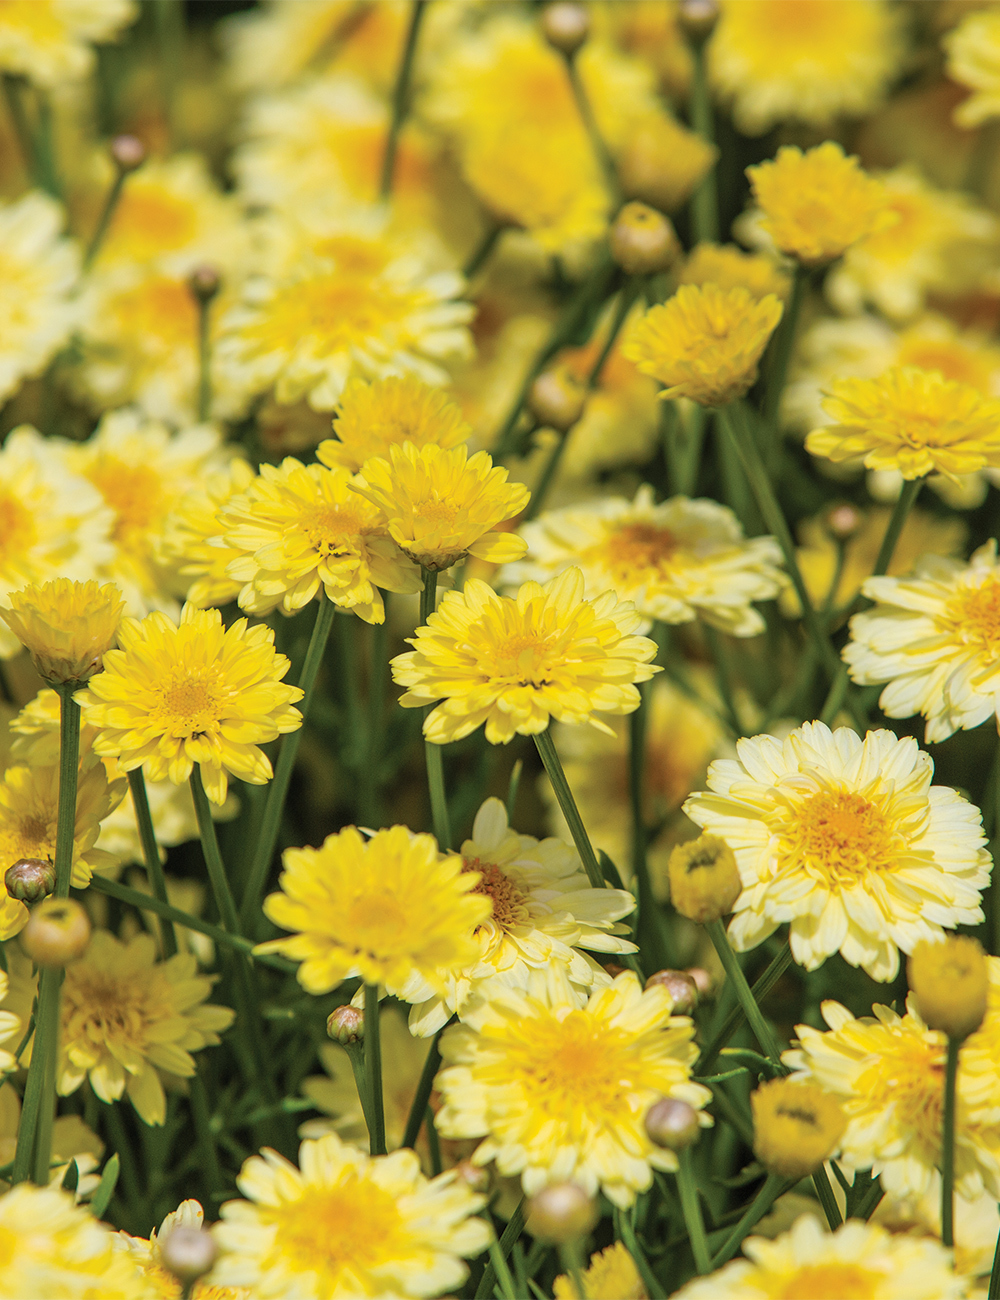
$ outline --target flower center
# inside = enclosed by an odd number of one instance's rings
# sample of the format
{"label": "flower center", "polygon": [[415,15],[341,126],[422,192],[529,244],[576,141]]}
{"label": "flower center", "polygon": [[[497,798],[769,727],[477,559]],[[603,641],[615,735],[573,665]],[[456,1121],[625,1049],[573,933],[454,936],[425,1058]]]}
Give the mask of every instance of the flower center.
{"label": "flower center", "polygon": [[54,854],[56,830],[55,807],[51,818],[47,819],[36,813],[26,813],[10,821],[0,832],[0,869],[5,870],[21,858],[51,858]]}
{"label": "flower center", "polygon": [[849,791],[821,791],[811,797],[793,813],[793,822],[783,837],[782,856],[791,868],[803,868],[832,888],[851,888],[872,873],[893,870],[897,859],[897,838],[882,811],[858,793]]}
{"label": "flower center", "polygon": [[145,1050],[148,1040],[148,1030],[152,1024],[169,1020],[177,1014],[170,992],[168,981],[159,972],[130,970],[119,975],[96,969],[84,963],[76,963],[64,983],[62,1020],[64,1041],[84,1044],[92,1050],[110,1043],[127,1046],[133,1052]]}
{"label": "flower center", "polygon": [[419,503],[416,507],[416,511],[421,521],[435,527],[449,526],[453,523],[459,508],[451,502],[440,500],[427,500]]}
{"label": "flower center", "polygon": [[611,574],[622,582],[639,580],[665,567],[680,548],[676,537],[669,529],[646,523],[637,523],[627,525],[610,534],[604,544],[604,560]]}
{"label": "flower center", "polygon": [[565,1121],[568,1113],[577,1108],[585,1109],[588,1121],[597,1124],[621,1114],[629,1093],[639,1086],[635,1077],[640,1062],[605,1023],[599,1025],[583,1012],[575,1011],[559,1022],[554,1016],[534,1027],[537,1031],[512,1044],[509,1069],[514,1077],[519,1077],[534,1106]]}
{"label": "flower center", "polygon": [[316,508],[307,514],[302,525],[311,547],[322,556],[355,555],[358,537],[365,531],[365,521],[361,512],[348,506],[326,505]]}
{"label": "flower center", "polygon": [[196,232],[196,220],[194,210],[189,202],[175,198],[164,190],[137,186],[126,185],[118,202],[109,239],[117,251],[127,252],[138,258],[148,257],[182,247],[192,239]]}
{"label": "flower center", "polygon": [[223,704],[223,695],[219,688],[216,675],[201,675],[193,674],[178,678],[163,688],[160,705],[160,718],[170,734],[178,738],[212,732],[217,729]]}
{"label": "flower center", "polygon": [[0,496],[0,560],[15,556],[19,557],[34,544],[37,534],[35,523],[29,510],[12,495],[4,494]]}
{"label": "flower center", "polygon": [[405,936],[411,931],[410,919],[397,896],[386,891],[371,890],[351,901],[345,910],[343,929],[344,942],[353,946],[357,950],[379,957],[399,952]]}
{"label": "flower center", "polygon": [[991,374],[988,368],[978,361],[970,351],[958,345],[949,345],[946,341],[928,340],[916,340],[901,348],[895,363],[900,366],[916,366],[925,370],[937,370],[948,380],[966,383],[986,394]]}
{"label": "flower center", "polygon": [[947,614],[954,622],[962,638],[966,643],[975,645],[984,653],[992,658],[1000,655],[1000,579],[990,577],[979,586],[964,590],[949,603]]}
{"label": "flower center", "polygon": [[261,352],[302,349],[323,356],[353,348],[401,321],[418,303],[415,295],[401,295],[366,279],[333,274],[297,283],[277,292],[265,305],[260,319],[240,332],[248,341],[255,342]]}
{"label": "flower center", "polygon": [[160,515],[163,496],[161,477],[147,466],[128,464],[114,456],[101,456],[88,472],[87,476],[116,515],[113,535],[116,542],[126,544]]}
{"label": "flower center", "polygon": [[112,310],[118,317],[124,337],[136,339],[146,346],[158,343],[168,348],[190,347],[193,351],[197,333],[198,309],[192,294],[183,281],[167,278],[157,278],[114,296]]}
{"label": "flower center", "polygon": [[489,897],[493,907],[493,921],[504,930],[508,931],[530,919],[526,903],[526,896],[519,890],[510,877],[494,864],[483,863],[477,858],[464,860],[463,870],[481,872],[481,879],[471,892]]}
{"label": "flower center", "polygon": [[335,1188],[307,1187],[299,1199],[262,1211],[267,1219],[279,1225],[273,1253],[264,1266],[284,1265],[297,1273],[318,1275],[317,1294],[373,1294],[384,1286],[366,1275],[405,1252],[400,1214],[391,1195],[351,1171],[346,1173]]}
{"label": "flower center", "polygon": [[501,639],[489,656],[491,663],[487,670],[492,678],[507,679],[512,683],[539,686],[547,684],[551,675],[551,651],[548,638],[535,633],[517,633]]}
{"label": "flower center", "polygon": [[836,1262],[803,1267],[786,1281],[781,1291],[775,1294],[777,1300],[870,1300],[876,1294],[876,1290],[885,1280],[884,1275],[855,1265]]}

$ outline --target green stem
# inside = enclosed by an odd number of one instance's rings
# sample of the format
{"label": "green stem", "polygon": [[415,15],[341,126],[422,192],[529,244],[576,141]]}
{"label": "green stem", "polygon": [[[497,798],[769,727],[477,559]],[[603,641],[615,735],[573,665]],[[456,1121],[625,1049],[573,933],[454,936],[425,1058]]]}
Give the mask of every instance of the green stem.
{"label": "green stem", "polygon": [[695,1181],[690,1148],[685,1148],[677,1153],[678,1160],[677,1183],[683,1214],[694,1256],[697,1273],[704,1275],[712,1271],[712,1263],[707,1241],[701,1207]]}
{"label": "green stem", "polygon": [[780,1047],[772,1029],[761,1012],[735,954],[730,946],[722,921],[717,919],[706,924],[705,928],[719,957],[728,978],[732,983],[732,987],[763,1052],[783,1074],[788,1072],[781,1061]]}
{"label": "green stem", "polygon": [[386,1155],[386,1145],[379,1017],[379,991],[377,985],[366,984],[364,999],[364,1058],[366,1081],[370,1099],[372,1126],[370,1130],[370,1155]]}
{"label": "green stem", "polygon": [[762,413],[772,432],[772,449],[777,443],[777,427],[780,404],[786,381],[789,362],[793,350],[802,304],[809,279],[809,270],[797,263],[792,283],[791,294],[771,343],[771,354],[767,377],[766,390]]}
{"label": "green stem", "polygon": [[518,1300],[517,1293],[514,1280],[504,1255],[500,1249],[498,1241],[492,1240],[489,1247],[489,1255],[491,1264],[496,1274],[503,1300]]}
{"label": "green stem", "polygon": [[[249,870],[241,911],[242,924],[248,927],[258,910],[272,860],[280,826],[281,819],[302,732],[302,728],[284,735],[265,807],[256,848]],[[332,626],[336,607],[322,594],[298,685],[303,692],[303,698],[298,707],[306,721],[316,679]]]}
{"label": "green stem", "polygon": [[82,264],[82,270],[85,274],[92,266],[103,244],[122,193],[129,171],[119,166],[115,178],[109,190],[96,228],[87,247]]}
{"label": "green stem", "polygon": [[183,57],[184,31],[184,4],[179,0],[155,0],[154,12],[155,16],[163,111],[171,146],[177,147],[177,120],[176,107],[178,82]]}
{"label": "green stem", "polygon": [[23,158],[26,170],[32,182],[38,184],[38,163],[33,132],[23,103],[22,92],[26,85],[24,79],[5,72],[2,77],[4,93],[9,113]]}
{"label": "green stem", "polygon": [[775,1174],[769,1174],[752,1202],[712,1258],[712,1268],[717,1269],[729,1261],[739,1248],[743,1240],[771,1208],[776,1200],[790,1190],[798,1180],[794,1179],[786,1180]]}
{"label": "green stem", "polygon": [[[525,1201],[522,1196],[510,1218],[499,1240],[498,1249],[504,1260],[508,1257],[515,1241],[519,1238],[525,1223]],[[497,1274],[492,1257],[476,1289],[475,1300],[491,1300],[497,1280]]]}
{"label": "green stem", "polygon": [[831,1231],[835,1231],[842,1223],[840,1212],[825,1168],[821,1165],[812,1176],[814,1187],[828,1222]]}
{"label": "green stem", "polygon": [[[166,883],[155,837],[142,768],[138,767],[128,773],[129,785],[136,817],[148,880],[154,896],[164,904],[168,903]],[[174,955],[178,949],[173,923],[168,921],[161,929],[164,953],[167,958]]]}
{"label": "green stem", "polygon": [[367,709],[367,717],[361,738],[364,751],[364,760],[358,775],[358,790],[357,813],[360,824],[375,829],[381,822],[380,777],[384,736],[386,691],[388,682],[387,623],[371,625],[371,633]]}
{"label": "green stem", "polygon": [[605,888],[605,882],[596,856],[566,777],[551,735],[551,728],[547,729],[533,737],[537,749],[564,817],[566,821],[590,883],[593,888]]}
{"label": "green stem", "polygon": [[647,1294],[651,1300],[665,1300],[665,1294],[659,1281],[652,1269],[639,1243],[632,1225],[629,1212],[614,1208],[614,1220],[618,1235],[631,1255],[642,1280]]}
{"label": "green stem", "polygon": [[[704,40],[691,41],[693,72],[690,105],[690,118],[693,129],[709,144],[715,145],[714,117],[707,77]],[[696,242],[717,242],[719,238],[718,189],[716,163],[714,160],[694,192],[691,203],[692,225]]]}
{"label": "green stem", "polygon": [[945,1077],[942,1152],[941,1232],[943,1245],[949,1248],[954,1247],[954,1167],[955,1145],[956,1089],[961,1038],[949,1035],[947,1049]]}
{"label": "green stem", "polygon": [[233,934],[239,934],[240,928],[238,916],[219,848],[218,841],[208,799],[204,789],[199,763],[192,767],[190,783],[198,824],[204,858],[217,908],[223,928]]}
{"label": "green stem", "polygon": [[[54,1108],[54,1090],[50,1094],[47,1085],[50,1079],[54,1082],[54,1062],[58,1047],[62,970],[58,968],[43,968],[39,975],[35,1038],[24,1093],[11,1180],[12,1185],[25,1181],[34,1169],[36,1174],[41,1161],[41,1153],[36,1150],[40,1116],[48,1094],[47,1103]],[[46,1175],[41,1180],[41,1186],[48,1182],[49,1153],[45,1153],[44,1165]]]}
{"label": "green stem", "polygon": [[381,198],[386,199],[391,194],[399,135],[407,114],[414,61],[420,29],[425,13],[427,0],[413,0],[404,49],[394,88],[390,126],[382,163],[379,192]]}
{"label": "green stem", "polygon": [[[452,844],[452,836],[443,769],[443,746],[425,740],[425,758],[434,834],[442,851],[449,851]],[[426,626],[436,604],[437,572],[426,568],[423,572],[424,582],[420,602],[420,626]],[[435,705],[424,707],[422,715],[425,721]]]}
{"label": "green stem", "polygon": [[575,1239],[569,1242],[561,1243],[558,1248],[561,1265],[570,1279],[577,1300],[587,1300],[587,1295],[582,1275],[583,1269],[582,1252],[579,1239]]}
{"label": "green stem", "polygon": [[608,188],[613,199],[616,203],[620,201],[621,191],[615,161],[600,131],[588,94],[581,78],[575,53],[563,55],[570,84],[579,113],[597,162],[603,174]]}
{"label": "green stem", "polygon": [[371,1104],[372,1100],[367,1077],[363,1040],[344,1044],[351,1065],[357,1091],[369,1139],[369,1146],[371,1150],[371,1135],[374,1131],[374,1123]]}
{"label": "green stem", "polygon": [[[720,1051],[727,1043],[745,1018],[745,1011],[742,1004],[738,1003],[702,1051],[693,1072],[696,1076],[702,1076],[710,1072]],[[792,961],[791,949],[787,941],[749,991],[755,1005],[759,1005],[779,980]]]}
{"label": "green stem", "polygon": [[993,1263],[990,1276],[987,1300],[1000,1300],[1000,1236],[999,1234],[995,1249]]}
{"label": "green stem", "polygon": [[37,155],[39,185],[57,200],[62,200],[62,192],[57,170],[55,156],[54,124],[51,100],[48,94],[40,89],[36,88],[38,110]]}
{"label": "green stem", "polygon": [[471,279],[480,269],[491,255],[504,231],[508,227],[496,221],[489,226],[479,243],[472,252],[462,269],[462,275],[467,280]]}
{"label": "green stem", "polygon": [[56,844],[55,855],[55,898],[67,898],[70,892],[76,817],[79,760],[80,708],[72,696],[78,684],[71,683],[57,686],[60,699],[60,762]]}
{"label": "green stem", "polygon": [[210,419],[212,401],[210,318],[212,302],[215,296],[197,295],[198,321],[198,369],[197,418],[200,423]]}
{"label": "green stem", "polygon": [[415,1147],[433,1086],[433,1082],[441,1063],[440,1044],[443,1029],[434,1036],[429,1048],[409,1113],[401,1147],[408,1148]]}

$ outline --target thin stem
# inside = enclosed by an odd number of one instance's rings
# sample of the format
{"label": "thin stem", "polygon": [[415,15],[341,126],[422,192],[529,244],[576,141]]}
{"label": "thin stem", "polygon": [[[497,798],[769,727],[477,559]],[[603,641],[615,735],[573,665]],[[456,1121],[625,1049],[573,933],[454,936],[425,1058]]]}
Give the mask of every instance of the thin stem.
{"label": "thin stem", "polygon": [[[425,758],[434,834],[442,851],[450,850],[452,842],[450,819],[445,786],[443,766],[443,746],[425,739]],[[425,568],[423,572],[424,582],[420,602],[420,624],[425,626],[435,609],[438,572]],[[425,723],[434,705],[424,707],[423,716]]]}
{"label": "thin stem", "polygon": [[37,154],[38,180],[40,186],[56,199],[62,200],[62,192],[56,165],[53,113],[51,99],[46,92],[36,87],[38,129],[37,134]]}
{"label": "thin stem", "polygon": [[712,1258],[712,1268],[717,1269],[729,1261],[736,1252],[744,1239],[756,1225],[769,1211],[776,1200],[790,1190],[796,1183],[796,1179],[786,1180],[775,1174],[769,1174],[753,1201]]}
{"label": "thin stem", "polygon": [[364,999],[364,1057],[366,1081],[371,1106],[370,1155],[386,1155],[386,1144],[379,1016],[379,991],[377,985],[366,984]]}
{"label": "thin stem", "polygon": [[573,1290],[577,1300],[587,1300],[587,1294],[582,1276],[583,1262],[579,1239],[559,1244],[558,1252],[562,1266],[571,1280]]}
{"label": "thin stem", "polygon": [[[241,910],[242,923],[247,927],[258,910],[275,848],[286,798],[302,732],[300,728],[284,735],[264,810],[258,841],[248,874]],[[336,607],[324,594],[320,599],[315,622],[298,684],[304,695],[299,707],[304,721],[307,717],[315,682],[332,626]]]}
{"label": "thin stem", "polygon": [[34,183],[38,183],[38,165],[33,133],[23,102],[22,93],[26,84],[24,80],[9,73],[3,73],[2,78],[4,93],[9,113],[23,158],[26,170]]}
{"label": "thin stem", "polygon": [[[127,774],[149,883],[155,897],[164,904],[168,903],[166,883],[155,837],[142,768],[138,767]],[[161,927],[164,953],[167,959],[179,950],[173,923],[169,921]]]}
{"label": "thin stem", "polygon": [[[690,105],[690,119],[693,129],[709,144],[715,145],[714,115],[707,77],[704,40],[691,41],[693,72]],[[718,186],[715,159],[694,192],[691,203],[692,225],[696,242],[717,242],[719,237]]]}
{"label": "thin stem", "polygon": [[388,633],[387,622],[371,626],[371,636],[364,763],[359,773],[358,818],[363,825],[376,829],[381,820],[380,780],[385,720],[385,706],[388,681],[387,654]]}
{"label": "thin stem", "polygon": [[[58,968],[42,968],[39,977],[35,1036],[22,1105],[11,1183],[16,1184],[26,1180],[33,1168],[37,1172],[41,1156],[35,1149],[40,1113],[46,1097],[48,1080],[54,1077],[54,1068],[50,1070],[49,1056],[55,1057],[58,1045],[60,1002],[60,990],[63,971]],[[50,1155],[46,1152],[44,1164],[46,1175],[41,1182],[46,1183]],[[49,1095],[49,1103],[54,1107],[54,1095]]]}
{"label": "thin stem", "polygon": [[177,91],[183,53],[184,33],[184,6],[181,0],[155,0],[155,17],[163,112],[171,144],[177,148],[177,116],[176,111]]}
{"label": "thin stem", "polygon": [[809,278],[809,271],[801,264],[797,264],[793,278],[790,297],[771,343],[771,354],[767,377],[766,392],[762,412],[765,420],[772,429],[773,443],[777,441],[776,432],[780,403],[786,382],[788,366],[793,349],[801,308]]}
{"label": "thin stem", "polygon": [[498,1242],[494,1238],[489,1245],[489,1255],[491,1264],[495,1271],[503,1300],[518,1300],[517,1292],[513,1278],[505,1257],[501,1251]]}
{"label": "thin stem", "polygon": [[219,848],[215,827],[202,780],[200,766],[196,763],[193,767],[190,778],[190,784],[195,807],[204,858],[217,908],[224,929],[237,935],[240,929],[238,916]]}
{"label": "thin stem", "polygon": [[212,399],[210,314],[214,295],[197,295],[198,321],[198,370],[197,417],[199,422],[204,422],[210,419]]}
{"label": "thin stem", "polygon": [[412,1102],[401,1146],[408,1149],[415,1147],[433,1086],[433,1081],[441,1063],[440,1040],[443,1029],[436,1034],[431,1043]]}
{"label": "thin stem", "polygon": [[359,1099],[362,1109],[365,1124],[369,1137],[369,1146],[371,1149],[371,1135],[374,1130],[374,1123],[372,1113],[372,1100],[367,1077],[363,1040],[346,1044],[345,1047],[352,1070]]}
{"label": "thin stem", "polygon": [[85,274],[92,266],[103,244],[122,193],[129,171],[119,166],[114,180],[106,196],[104,205],[96,228],[87,247],[82,264],[82,269]]}
{"label": "thin stem", "polygon": [[653,1272],[637,1239],[628,1212],[615,1207],[614,1220],[618,1235],[633,1258],[650,1300],[664,1300],[665,1294],[659,1280]]}
{"label": "thin stem", "polygon": [[889,570],[898,540],[911,509],[915,502],[923,484],[923,479],[917,479],[904,481],[900,494],[896,501],[879,550],[872,576],[876,577],[885,575]]}
{"label": "thin stem", "polygon": [[[510,1218],[499,1240],[498,1246],[501,1256],[506,1259],[525,1226],[525,1201],[522,1196]],[[476,1290],[475,1300],[489,1300],[493,1295],[493,1290],[497,1282],[497,1273],[492,1259],[490,1260]]]}
{"label": "thin stem", "polygon": [[820,1166],[812,1176],[814,1187],[828,1222],[831,1231],[835,1231],[841,1224],[842,1220],[835,1196],[824,1167]]}
{"label": "thin stem", "polygon": [[579,113],[596,159],[613,198],[617,203],[620,199],[621,191],[615,162],[599,128],[590,100],[580,75],[576,54],[565,54],[564,59],[570,84]]}
{"label": "thin stem", "polygon": [[[703,1049],[694,1069],[694,1075],[701,1076],[709,1073],[720,1051],[729,1041],[745,1017],[745,1010],[741,1002],[731,1011],[722,1025]],[[778,981],[791,963],[793,957],[787,941],[764,972],[754,984],[750,992],[755,1005],[759,1005]]]}
{"label": "thin stem", "polygon": [[388,198],[391,193],[399,135],[408,111],[413,68],[420,29],[425,13],[427,0],[413,0],[409,25],[393,94],[391,120],[382,163],[379,193],[382,199]]}
{"label": "thin stem", "polygon": [[1000,1300],[1000,1235],[998,1235],[997,1245],[995,1249],[993,1263],[989,1283],[987,1300]]}
{"label": "thin stem", "polygon": [[712,1272],[712,1263],[705,1231],[705,1227],[695,1181],[690,1148],[685,1148],[677,1153],[678,1161],[677,1184],[683,1214],[694,1256],[697,1272],[702,1275]]}
{"label": "thin stem", "polygon": [[491,255],[504,231],[508,227],[496,221],[489,226],[479,243],[474,249],[462,269],[462,275],[467,280],[471,279],[481,268]]}
{"label": "thin stem", "polygon": [[705,928],[714,946],[734,991],[763,1052],[782,1073],[788,1072],[781,1061],[780,1049],[773,1031],[761,1012],[735,954],[730,946],[722,921],[717,919],[708,923]]}
{"label": "thin stem", "polygon": [[954,1247],[954,1166],[955,1144],[956,1089],[961,1038],[949,1035],[946,1060],[942,1144],[942,1161],[941,1222],[942,1244],[949,1248]]}
{"label": "thin stem", "polygon": [[60,760],[56,847],[55,852],[55,886],[54,893],[57,898],[68,898],[70,890],[76,818],[79,759],[80,707],[73,698],[76,683],[62,684],[57,688],[60,698]]}
{"label": "thin stem", "polygon": [[564,817],[566,821],[592,887],[604,889],[605,883],[598,861],[567,780],[551,735],[551,729],[547,729],[533,737],[537,749]]}

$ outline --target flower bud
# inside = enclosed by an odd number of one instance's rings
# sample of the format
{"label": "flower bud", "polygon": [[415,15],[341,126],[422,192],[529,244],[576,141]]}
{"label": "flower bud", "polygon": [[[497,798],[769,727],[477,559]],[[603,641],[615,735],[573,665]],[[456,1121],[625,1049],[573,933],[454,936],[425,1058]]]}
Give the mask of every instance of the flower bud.
{"label": "flower bud", "polygon": [[677,13],[678,26],[691,42],[699,45],[708,39],[715,27],[720,13],[719,0],[681,0]]}
{"label": "flower bud", "polygon": [[528,409],[540,425],[554,429],[559,432],[567,432],[581,418],[586,402],[587,392],[582,383],[565,368],[555,367],[540,374],[532,385],[527,398]]}
{"label": "flower bud", "polygon": [[604,971],[613,979],[622,974],[627,968],[613,961],[608,961],[604,963]]}
{"label": "flower bud", "polygon": [[930,1029],[941,1031],[953,1038],[962,1039],[979,1028],[986,1014],[988,991],[988,967],[983,948],[977,940],[969,936],[949,935],[941,942],[923,940],[916,945],[908,960],[907,975],[918,1013]]}
{"label": "flower bud", "polygon": [[146,150],[144,145],[137,137],[126,134],[122,134],[115,137],[110,144],[110,153],[113,160],[121,172],[126,173],[133,171],[142,165],[146,157]]}
{"label": "flower bud", "polygon": [[753,1150],[758,1159],[769,1171],[790,1179],[798,1179],[814,1173],[835,1151],[846,1129],[846,1117],[837,1098],[814,1083],[787,1078],[776,1078],[759,1086],[751,1095],[754,1130]]}
{"label": "flower bud", "polygon": [[646,989],[659,985],[666,988],[671,997],[673,1012],[678,1015],[689,1015],[697,1005],[699,997],[698,987],[690,975],[683,971],[665,969],[654,973],[648,978],[645,985]]}
{"label": "flower bud", "polygon": [[34,904],[53,892],[55,885],[55,875],[54,866],[51,860],[33,859],[19,859],[5,873],[4,881],[7,892],[10,897],[29,904]]}
{"label": "flower bud", "polygon": [[742,888],[734,854],[724,840],[710,834],[703,834],[696,839],[676,846],[669,857],[668,870],[671,902],[680,914],[703,925],[731,912]]}
{"label": "flower bud", "polygon": [[459,1162],[453,1167],[452,1171],[457,1181],[461,1182],[469,1191],[479,1195],[485,1194],[489,1187],[490,1180],[488,1172],[483,1168],[474,1164],[467,1159]]}
{"label": "flower bud", "polygon": [[344,1005],[335,1009],[327,1019],[327,1036],[346,1047],[362,1041],[364,1036],[364,1014],[362,1010],[349,1005]]}
{"label": "flower bud", "polygon": [[564,1244],[584,1236],[591,1231],[598,1219],[597,1201],[576,1183],[558,1183],[545,1187],[529,1201],[526,1223],[527,1232],[543,1242],[555,1245]]}
{"label": "flower bud", "polygon": [[73,899],[49,897],[34,907],[20,936],[21,946],[28,957],[42,967],[62,967],[79,958],[87,948],[91,930],[90,921],[84,908]]}
{"label": "flower bud", "polygon": [[188,280],[188,284],[190,291],[197,301],[204,305],[211,301],[218,294],[221,284],[221,278],[216,268],[210,265],[203,264],[196,267],[191,273]]}
{"label": "flower bud", "polygon": [[698,1112],[685,1101],[664,1096],[652,1105],[646,1113],[644,1124],[648,1137],[656,1146],[676,1152],[686,1148],[696,1141],[700,1132]]}
{"label": "flower bud", "polygon": [[29,585],[9,595],[10,608],[0,608],[0,616],[26,648],[39,675],[50,685],[59,686],[85,682],[102,670],[104,654],[114,645],[124,606],[121,590],[114,583],[100,584],[93,580],[81,582],[60,578],[38,585]]}
{"label": "flower bud", "polygon": [[853,505],[849,503],[843,503],[832,508],[828,513],[826,522],[828,530],[834,538],[840,541],[847,541],[857,533],[863,522],[863,517],[860,511]]}
{"label": "flower bud", "polygon": [[187,1286],[210,1271],[217,1257],[218,1249],[210,1232],[204,1229],[178,1225],[158,1241],[161,1266]]}
{"label": "flower bud", "polygon": [[681,248],[672,224],[662,213],[642,202],[632,201],[622,207],[612,225],[609,234],[610,251],[616,263],[629,275],[650,275],[667,270],[680,254]]}
{"label": "flower bud", "polygon": [[586,41],[590,31],[590,18],[584,5],[566,0],[557,0],[557,2],[546,5],[541,17],[541,27],[545,38],[552,47],[567,56],[573,56]]}
{"label": "flower bud", "polygon": [[693,967],[687,969],[685,973],[692,979],[695,984],[699,998],[706,997],[712,989],[712,978],[709,972],[703,968],[699,967]]}

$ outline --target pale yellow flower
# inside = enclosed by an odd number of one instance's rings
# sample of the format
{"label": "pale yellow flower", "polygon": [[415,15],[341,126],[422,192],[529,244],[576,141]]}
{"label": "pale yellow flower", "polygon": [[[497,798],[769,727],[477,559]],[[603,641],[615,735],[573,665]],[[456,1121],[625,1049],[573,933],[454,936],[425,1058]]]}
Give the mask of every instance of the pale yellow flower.
{"label": "pale yellow flower", "polygon": [[333,419],[335,438],[324,440],[317,449],[317,458],[330,468],[344,468],[356,473],[372,457],[387,458],[393,446],[409,442],[419,449],[432,444],[445,449],[451,449],[465,442],[472,433],[459,408],[443,391],[431,387],[414,376],[388,377],[368,383],[358,378],[348,381]]}
{"label": "pale yellow flower", "polygon": [[488,742],[508,744],[515,734],[537,734],[545,730],[551,719],[610,730],[596,713],[632,713],[640,701],[636,683],[648,680],[658,670],[650,664],[656,653],[655,642],[633,634],[641,622],[630,603],[620,602],[610,590],[593,600],[584,600],[584,580],[580,569],[569,568],[542,586],[531,581],[522,585],[515,598],[501,597],[482,581],[471,579],[461,592],[446,592],[439,609],[411,640],[416,649],[390,661],[395,682],[408,688],[399,701],[405,707],[422,707],[441,700],[424,721],[424,736],[441,745],[469,734],[485,722]]}
{"label": "pale yellow flower", "polygon": [[360,1297],[429,1297],[460,1288],[468,1271],[461,1258],[478,1256],[492,1240],[491,1228],[476,1212],[485,1204],[449,1171],[429,1181],[421,1172],[417,1154],[407,1149],[373,1159],[329,1134],[318,1140],[301,1143],[298,1168],[269,1148],[245,1161],[236,1184],[247,1199],[226,1202],[221,1209],[222,1220],[212,1229],[222,1255],[208,1281],[231,1286],[249,1286],[259,1300],[353,1300]]}
{"label": "pale yellow flower", "polygon": [[158,554],[162,563],[188,581],[186,599],[199,608],[215,605],[222,606],[237,599],[243,584],[227,574],[227,566],[242,554],[242,550],[225,544],[218,512],[248,490],[255,477],[251,466],[241,456],[234,456],[225,469],[209,474],[202,485],[190,489],[177,503],[164,520]]}
{"label": "pale yellow flower", "polygon": [[436,1122],[444,1136],[484,1139],[471,1159],[482,1166],[494,1160],[500,1175],[520,1175],[525,1195],[533,1195],[549,1182],[574,1181],[594,1195],[600,1189],[615,1205],[627,1209],[652,1182],[653,1170],[677,1170],[676,1153],[653,1145],[642,1123],[649,1106],[663,1095],[681,1099],[700,1111],[699,1122],[707,1127],[712,1121],[701,1109],[711,1097],[707,1089],[689,1078],[696,1052],[691,1019],[671,1016],[671,997],[661,985],[643,991],[635,974],[626,971],[583,1003],[562,970],[552,968],[533,972],[526,990],[495,989],[466,1013],[464,1024],[451,1027],[440,1040],[444,1067],[436,1080],[444,1101]]}
{"label": "pale yellow flower", "polygon": [[[583,1300],[608,1300],[612,1296],[619,1300],[647,1300],[647,1292],[632,1257],[619,1240],[591,1257],[589,1267],[581,1275],[584,1291]],[[571,1278],[564,1274],[556,1277],[553,1286],[554,1300],[577,1300],[577,1292]]]}
{"label": "pale yellow flower", "polygon": [[1000,11],[992,7],[966,13],[954,29],[945,36],[943,43],[947,58],[946,67],[948,77],[973,92],[955,108],[954,119],[961,127],[973,128],[1000,114]]}
{"label": "pale yellow flower", "polygon": [[879,981],[893,980],[899,967],[899,951],[908,952],[922,939],[938,938],[945,927],[979,923],[980,892],[988,881],[990,866],[979,810],[947,786],[932,786],[933,763],[912,738],[899,739],[889,730],[869,731],[864,740],[845,727],[834,731],[814,721],[796,729],[783,742],[765,734],[737,742],[738,760],[717,760],[708,771],[708,791],[692,795],[683,808],[696,824],[725,840],[735,852],[743,886],[729,930],[730,940],[740,952],[756,946],[781,925],[789,921],[792,956],[808,969],[816,969],[835,951]]}
{"label": "pale yellow flower", "polygon": [[789,276],[775,264],[774,260],[761,254],[748,253],[731,244],[720,245],[701,241],[693,249],[678,271],[678,281],[683,284],[703,285],[710,282],[725,290],[738,287],[746,288],[754,298],[761,299],[771,294],[781,299],[787,298],[790,288]]}
{"label": "pale yellow flower", "polygon": [[[164,1267],[161,1256],[161,1243],[177,1227],[198,1231],[204,1225],[204,1211],[198,1200],[190,1199],[183,1201],[163,1219],[158,1234],[154,1227],[148,1239],[135,1237],[121,1230],[116,1236],[115,1245],[133,1263],[149,1290],[149,1300],[183,1300],[183,1287],[181,1281]],[[216,1287],[200,1278],[190,1290],[189,1300],[250,1300],[250,1291],[246,1288]]]}
{"label": "pale yellow flower", "polygon": [[90,42],[105,42],[115,39],[138,15],[138,6],[131,0],[6,0],[0,11],[0,68],[3,72],[23,76],[47,89],[59,88],[67,80],[77,81],[88,75],[95,65],[95,53]]}

